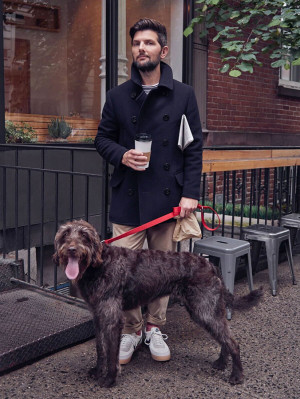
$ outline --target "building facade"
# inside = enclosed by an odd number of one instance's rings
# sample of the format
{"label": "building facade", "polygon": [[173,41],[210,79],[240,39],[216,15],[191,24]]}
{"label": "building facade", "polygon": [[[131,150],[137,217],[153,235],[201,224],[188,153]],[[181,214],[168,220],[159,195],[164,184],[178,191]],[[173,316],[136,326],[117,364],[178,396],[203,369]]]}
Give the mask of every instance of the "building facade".
{"label": "building facade", "polygon": [[193,85],[197,97],[206,144],[210,146],[221,145],[245,145],[249,146],[272,145],[300,145],[300,68],[279,75],[278,71],[267,66],[257,69],[253,75],[244,74],[238,78],[232,78],[218,72],[221,65],[212,40],[200,41],[196,31],[193,37],[184,38],[183,31],[192,17],[194,1],[188,0],[24,0],[0,0],[4,16],[2,29],[0,71],[1,96],[0,101],[1,143],[5,141],[4,120],[17,124],[26,123],[34,128],[39,142],[50,141],[48,126],[52,118],[63,117],[73,130],[67,141],[80,143],[95,136],[107,90],[115,85],[130,79],[131,49],[129,27],[141,17],[150,17],[158,20],[167,26],[170,51],[167,61],[172,67],[175,79]]}

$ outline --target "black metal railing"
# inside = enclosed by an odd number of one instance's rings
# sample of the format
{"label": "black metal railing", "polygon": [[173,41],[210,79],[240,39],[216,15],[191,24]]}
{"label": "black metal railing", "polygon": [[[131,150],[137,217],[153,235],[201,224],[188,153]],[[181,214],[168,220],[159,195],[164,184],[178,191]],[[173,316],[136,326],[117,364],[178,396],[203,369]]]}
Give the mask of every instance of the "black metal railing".
{"label": "black metal railing", "polygon": [[[41,286],[49,286],[57,289],[64,285],[65,278],[52,262],[54,236],[59,225],[68,220],[83,218],[92,223],[105,239],[110,233],[108,219],[109,197],[103,195],[103,188],[107,186],[107,175],[100,157],[93,147],[34,145],[0,145],[0,252],[3,257],[12,257],[17,260],[22,258],[25,264],[26,280]],[[216,234],[240,238],[242,226],[255,223],[277,224],[283,214],[299,211],[299,202],[300,185],[299,166],[273,168],[260,168],[248,170],[204,173],[201,184],[201,203],[211,205],[220,214],[221,226],[216,232],[203,231],[204,236]],[[213,214],[206,213],[205,218],[213,227],[217,224]],[[192,250],[192,241],[190,241],[188,250]]]}
{"label": "black metal railing", "polygon": [[[299,210],[299,170],[298,165],[289,167],[269,168],[261,168],[248,170],[236,171],[215,172],[207,174],[203,174],[201,196],[201,203],[211,205],[218,212],[222,222],[220,231],[217,231],[218,234],[242,237],[242,229],[243,225],[250,225],[256,223],[261,223],[274,225],[280,221],[281,216],[288,213],[295,212]],[[211,219],[208,213],[207,218],[211,220],[212,228],[216,225],[215,215],[211,213]],[[203,231],[204,234],[215,234],[214,232],[210,233]]]}

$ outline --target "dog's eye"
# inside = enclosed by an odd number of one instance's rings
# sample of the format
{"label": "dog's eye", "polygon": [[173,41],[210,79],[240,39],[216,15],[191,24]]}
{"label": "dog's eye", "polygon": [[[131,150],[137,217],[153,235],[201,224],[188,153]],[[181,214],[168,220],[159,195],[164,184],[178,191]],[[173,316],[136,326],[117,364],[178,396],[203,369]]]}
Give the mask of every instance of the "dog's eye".
{"label": "dog's eye", "polygon": [[64,231],[62,235],[62,238],[64,238],[70,234],[70,229],[68,229]]}
{"label": "dog's eye", "polygon": [[82,230],[81,234],[84,239],[88,241],[89,241],[89,237],[88,233],[87,233],[83,231]]}

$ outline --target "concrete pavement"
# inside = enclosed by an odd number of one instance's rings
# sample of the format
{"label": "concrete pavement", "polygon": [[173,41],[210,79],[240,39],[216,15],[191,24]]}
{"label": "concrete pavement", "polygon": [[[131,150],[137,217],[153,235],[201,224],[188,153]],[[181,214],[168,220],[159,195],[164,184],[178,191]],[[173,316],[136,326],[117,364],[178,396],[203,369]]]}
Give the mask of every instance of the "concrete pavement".
{"label": "concrete pavement", "polygon": [[[151,359],[148,347],[142,345],[129,364],[123,367],[116,387],[109,389],[102,389],[87,376],[88,369],[94,365],[96,357],[94,339],[71,347],[0,376],[0,399],[60,399],[64,398],[77,399],[146,399],[150,398],[165,399],[184,399],[188,398],[211,399],[300,399],[300,255],[295,255],[294,259],[296,275],[299,285],[292,285],[290,271],[287,262],[280,263],[278,271],[278,296],[271,297],[267,270],[261,271],[254,276],[254,286],[264,286],[264,298],[258,306],[247,312],[235,312],[230,326],[241,347],[241,354],[246,378],[244,384],[232,387],[228,382],[230,371],[230,365],[225,372],[213,370],[210,364],[218,357],[219,347],[204,330],[197,327],[190,319],[184,308],[177,304],[169,306],[167,323],[162,332],[169,335],[168,343],[171,350],[172,360],[162,364]],[[246,279],[237,281],[235,288],[236,295],[247,293],[248,289]]]}

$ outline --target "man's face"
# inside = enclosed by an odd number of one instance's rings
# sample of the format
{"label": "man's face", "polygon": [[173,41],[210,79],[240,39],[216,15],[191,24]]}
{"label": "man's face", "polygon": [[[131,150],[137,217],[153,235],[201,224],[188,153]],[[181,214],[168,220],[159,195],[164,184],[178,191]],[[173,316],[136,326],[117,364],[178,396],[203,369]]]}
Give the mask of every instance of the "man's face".
{"label": "man's face", "polygon": [[163,58],[165,58],[168,52],[168,47],[166,46],[162,48],[158,41],[158,37],[157,33],[151,30],[144,30],[142,31],[138,31],[134,36],[132,43],[132,50],[133,62],[140,71],[144,72],[148,72],[154,70]]}

